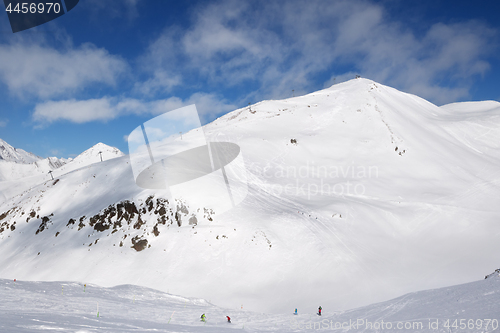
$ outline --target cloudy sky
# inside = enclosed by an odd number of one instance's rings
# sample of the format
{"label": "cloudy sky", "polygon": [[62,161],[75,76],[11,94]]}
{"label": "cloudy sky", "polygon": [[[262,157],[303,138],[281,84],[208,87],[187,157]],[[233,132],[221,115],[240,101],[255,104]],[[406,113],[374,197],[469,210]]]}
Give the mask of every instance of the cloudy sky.
{"label": "cloudy sky", "polygon": [[312,92],[352,78],[357,74],[403,91],[416,94],[438,105],[466,100],[500,100],[500,18],[500,0],[471,1],[335,0],[313,1],[257,1],[80,0],[79,4],[66,15],[36,28],[12,34],[6,12],[0,16],[0,137],[12,145],[42,156],[72,157],[100,141],[128,152],[125,136],[141,123],[161,113],[195,103],[205,123],[227,112],[266,99],[279,99]]}

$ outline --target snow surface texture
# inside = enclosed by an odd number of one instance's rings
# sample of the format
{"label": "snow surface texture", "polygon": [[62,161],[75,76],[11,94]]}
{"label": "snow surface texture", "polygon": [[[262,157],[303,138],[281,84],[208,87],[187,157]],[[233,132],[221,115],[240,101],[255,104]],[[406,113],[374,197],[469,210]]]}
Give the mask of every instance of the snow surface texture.
{"label": "snow surface texture", "polygon": [[193,206],[182,198],[168,199],[163,192],[140,189],[134,182],[127,155],[101,161],[94,152],[83,159],[76,169],[70,166],[78,159],[53,171],[54,181],[47,175],[0,182],[0,190],[6,199],[0,202],[0,276],[7,279],[81,281],[107,286],[134,284],[191,297],[202,297],[222,306],[272,312],[286,312],[300,304],[303,311],[313,314],[319,304],[334,312],[389,299],[409,292],[475,281],[498,266],[500,196],[500,102],[453,104],[440,108],[420,98],[365,79],[356,79],[309,95],[278,101],[266,101],[230,113],[205,126],[204,131],[210,141],[231,141],[239,145],[247,167],[249,194],[243,203],[224,214]]}
{"label": "snow surface texture", "polygon": [[[25,282],[0,279],[0,331],[9,333],[24,332],[57,331],[86,333],[95,332],[232,332],[309,332],[327,331],[346,332],[488,332],[498,331],[500,308],[498,297],[500,290],[500,278],[497,271],[487,279],[462,285],[413,293],[388,301],[352,310],[334,312],[325,307],[321,317],[312,312],[306,313],[298,303],[298,315],[293,315],[293,305],[287,314],[269,314],[253,312],[238,308],[221,308],[205,300],[177,296],[151,289],[132,285],[123,285],[110,288],[104,288],[94,285],[70,282]],[[201,323],[200,316],[204,313],[208,319]],[[230,316],[232,323],[227,323],[226,316]]]}

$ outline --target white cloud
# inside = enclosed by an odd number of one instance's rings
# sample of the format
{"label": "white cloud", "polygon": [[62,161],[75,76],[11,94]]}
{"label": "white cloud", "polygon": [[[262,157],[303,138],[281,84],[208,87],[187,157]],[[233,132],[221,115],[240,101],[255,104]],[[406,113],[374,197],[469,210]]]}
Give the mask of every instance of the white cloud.
{"label": "white cloud", "polygon": [[250,86],[254,91],[244,98],[262,99],[289,96],[293,88],[297,92],[319,88],[316,82],[318,75],[333,71],[331,80],[346,73],[356,72],[364,76],[428,98],[437,103],[451,101],[467,96],[471,83],[476,77],[484,74],[489,68],[488,57],[492,52],[492,40],[496,32],[477,22],[466,22],[450,24],[440,23],[432,25],[423,33],[414,33],[411,28],[385,12],[383,4],[361,0],[325,2],[312,0],[301,2],[292,1],[274,2],[248,2],[220,1],[195,7],[191,28],[185,31],[168,27],[161,36],[151,44],[143,59],[145,63],[155,64],[149,68],[154,78],[137,85],[143,87],[143,92],[152,92],[162,87],[167,91],[179,83],[197,85],[201,81],[217,89]]}
{"label": "white cloud", "polygon": [[152,95],[158,92],[170,92],[173,87],[179,86],[182,82],[180,74],[171,75],[165,71],[160,69],[152,73],[153,77],[144,82],[138,83],[135,84],[135,90],[145,95]]}
{"label": "white cloud", "polygon": [[186,106],[195,104],[201,119],[210,119],[217,115],[223,114],[236,109],[236,106],[229,103],[223,99],[219,99],[215,94],[196,93],[184,100],[177,97],[171,97],[167,99],[150,101],[128,98],[116,98],[104,97],[99,99],[79,100],[74,99],[59,101],[50,101],[37,104],[32,117],[33,121],[39,126],[43,126],[54,122],[63,121],[67,121],[80,124],[95,121],[108,121],[123,116],[132,114],[139,115],[150,115],[154,116]]}
{"label": "white cloud", "polygon": [[184,105],[188,105],[195,104],[202,120],[202,122],[211,119],[216,116],[235,110],[237,106],[228,102],[224,99],[221,99],[217,96],[213,94],[201,93],[195,93],[188,98],[185,102],[184,100]]}
{"label": "white cloud", "polygon": [[0,120],[0,127],[6,127],[8,122],[7,120]]}
{"label": "white cloud", "polygon": [[176,59],[181,53],[176,49],[180,47],[174,36],[181,30],[174,28],[162,33],[159,38],[154,41],[143,55],[139,57],[138,62],[140,69],[150,75],[150,78],[143,82],[137,82],[134,87],[135,92],[147,95],[153,95],[156,93],[166,93],[171,92],[172,88],[176,87],[183,84],[182,75],[186,74],[185,68],[179,65],[180,59]]}
{"label": "white cloud", "polygon": [[126,62],[119,57],[109,54],[106,50],[97,48],[91,44],[85,44],[77,48],[70,47],[65,50],[57,50],[51,47],[38,44],[6,44],[0,45],[0,78],[7,86],[11,93],[23,97],[27,94],[45,98],[64,95],[71,92],[77,91],[91,84],[100,83],[114,86],[118,75],[124,72],[127,67]]}
{"label": "white cloud", "polygon": [[36,105],[33,116],[33,120],[38,123],[44,124],[53,122],[63,120],[75,123],[84,123],[92,121],[106,121],[114,118],[118,115],[116,108],[111,105],[111,100],[108,98],[102,98],[100,99],[93,99],[81,101],[78,101],[74,99],[62,101],[50,101],[42,103]]}
{"label": "white cloud", "polygon": [[[446,25],[441,23],[433,25],[422,38],[418,39],[411,34],[404,33],[387,24],[380,25],[377,29],[370,29],[374,33],[366,35],[364,45],[349,51],[352,57],[360,57],[359,66],[362,75],[370,78],[399,88],[426,98],[438,104],[448,103],[468,96],[471,81],[478,76],[482,76],[490,68],[486,58],[493,50],[489,43],[493,36],[494,32],[481,24],[468,22]],[[455,83],[446,85],[447,80]]]}

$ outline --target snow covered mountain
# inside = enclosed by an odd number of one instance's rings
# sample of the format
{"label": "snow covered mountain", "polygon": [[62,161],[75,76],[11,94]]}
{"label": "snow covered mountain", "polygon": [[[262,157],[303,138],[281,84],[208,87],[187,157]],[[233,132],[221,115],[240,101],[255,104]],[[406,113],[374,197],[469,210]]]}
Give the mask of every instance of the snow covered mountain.
{"label": "snow covered mountain", "polygon": [[[111,147],[101,143],[99,143],[79,155],[74,159],[70,158],[68,159],[64,158],[50,157],[43,159],[38,157],[34,162],[28,163],[21,163],[22,159],[12,160],[0,160],[0,199],[5,199],[21,193],[25,190],[39,184],[48,179],[52,178],[48,172],[52,172],[53,176],[67,173],[71,171],[100,161],[101,155],[103,159],[110,159],[125,155],[115,147]],[[7,147],[4,151],[25,151],[13,148],[2,140],[3,146]],[[25,153],[29,156],[36,156],[31,153]],[[10,152],[8,156],[14,156]]]}
{"label": "snow covered mountain", "polygon": [[70,159],[50,157],[44,159],[31,153],[13,147],[0,138],[0,181],[8,181],[33,176],[34,174],[47,173],[48,171],[56,169],[72,160]]}
{"label": "snow covered mountain", "polygon": [[118,148],[112,147],[102,143],[97,143],[97,144],[80,154],[75,158],[71,161],[71,165],[61,169],[62,172],[70,170],[74,170],[78,168],[99,162],[102,160],[107,160],[123,156],[125,155]]}
{"label": "snow covered mountain", "polygon": [[127,155],[101,161],[97,153],[103,148],[92,149],[79,168],[69,167],[78,159],[53,171],[54,179],[40,177],[27,188],[25,179],[11,181],[4,190],[6,200],[0,203],[0,276],[8,279],[86,281],[102,285],[135,284],[192,297],[203,297],[223,306],[274,311],[287,311],[296,304],[306,304],[304,311],[313,312],[318,304],[330,309],[341,310],[389,299],[409,292],[474,281],[498,265],[500,207],[496,204],[500,191],[500,103],[453,104],[440,108],[420,98],[365,79],[356,79],[304,96],[278,101],[265,101],[230,113],[205,126],[204,130],[208,140],[237,142],[246,161],[249,191],[246,200],[234,209],[223,214],[192,205],[186,200],[168,198],[167,193],[139,188],[135,184]]}
{"label": "snow covered mountain", "polygon": [[[500,278],[497,272],[485,280],[450,287],[407,294],[398,298],[364,307],[346,311],[333,311],[325,306],[321,317],[303,310],[302,304],[294,304],[287,313],[275,314],[248,311],[239,307],[227,308],[217,306],[203,299],[181,297],[152,289],[131,285],[125,285],[108,288],[88,284],[71,282],[35,282],[0,280],[0,331],[5,332],[30,332],[44,330],[71,332],[108,332],[113,333],[154,331],[159,332],[229,332],[246,330],[252,332],[302,332],[306,331],[381,332],[403,331],[416,332],[496,332],[499,327],[500,304],[497,299],[500,291]],[[202,313],[206,314],[207,322],[201,322],[199,318]],[[291,313],[296,306],[298,310],[297,316]],[[227,323],[226,316],[231,317],[231,323]]]}
{"label": "snow covered mountain", "polygon": [[27,164],[35,162],[42,159],[41,158],[31,153],[25,151],[21,149],[17,149],[13,147],[6,142],[0,138],[0,160],[13,162]]}

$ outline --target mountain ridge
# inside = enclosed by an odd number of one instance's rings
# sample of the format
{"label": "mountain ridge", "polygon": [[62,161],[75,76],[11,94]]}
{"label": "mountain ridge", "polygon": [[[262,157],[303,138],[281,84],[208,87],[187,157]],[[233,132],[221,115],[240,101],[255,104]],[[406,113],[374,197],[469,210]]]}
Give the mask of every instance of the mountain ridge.
{"label": "mountain ridge", "polygon": [[15,148],[0,138],[0,160],[13,162],[18,163],[27,164],[35,162],[42,159],[41,157],[35,155],[35,154],[24,151],[25,150]]}
{"label": "mountain ridge", "polygon": [[[14,161],[0,160],[0,197],[6,199],[11,196],[16,195],[31,187],[35,186],[57,175],[61,175],[100,161],[100,157],[99,152],[103,152],[103,159],[109,159],[125,155],[119,149],[100,143],[98,143],[80,154],[75,158],[65,158],[49,157],[44,159],[40,158],[33,162],[29,163],[19,163]],[[2,140],[5,145],[11,147],[9,144]],[[52,172],[52,176],[48,175]],[[32,153],[27,153],[33,155]]]}

